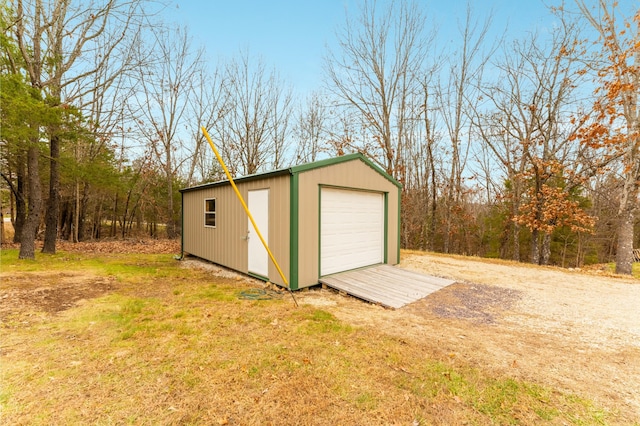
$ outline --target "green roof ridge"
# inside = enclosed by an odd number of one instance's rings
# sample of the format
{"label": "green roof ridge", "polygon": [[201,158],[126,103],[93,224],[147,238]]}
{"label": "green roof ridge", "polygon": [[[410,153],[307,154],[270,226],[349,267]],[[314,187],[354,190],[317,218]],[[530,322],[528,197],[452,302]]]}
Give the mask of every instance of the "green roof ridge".
{"label": "green roof ridge", "polygon": [[377,165],[360,152],[354,153],[345,155],[326,159],[300,165],[290,167],[289,169],[291,174],[297,174],[312,170],[358,159],[362,161],[374,170],[399,188],[401,188],[401,184],[394,178]]}
{"label": "green roof ridge", "polygon": [[[345,155],[316,161],[286,168],[282,168],[270,171],[256,173],[235,178],[234,181],[242,181],[251,180],[288,173],[292,175],[302,173],[307,171],[329,166],[358,159],[362,161],[374,170],[399,188],[403,187],[398,181],[361,153],[358,152]],[[186,188],[180,189],[179,192],[184,192],[222,185],[229,184],[229,180],[222,180],[203,184]]]}

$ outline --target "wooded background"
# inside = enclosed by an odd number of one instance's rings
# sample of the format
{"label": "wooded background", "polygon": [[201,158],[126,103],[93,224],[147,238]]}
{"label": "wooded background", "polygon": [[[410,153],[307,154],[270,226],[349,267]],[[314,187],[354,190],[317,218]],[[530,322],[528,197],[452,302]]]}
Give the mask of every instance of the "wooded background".
{"label": "wooded background", "polygon": [[640,11],[631,1],[622,6],[612,1],[579,1],[549,10],[549,30],[516,40],[488,38],[492,18],[480,19],[469,6],[459,21],[459,39],[452,49],[440,49],[439,34],[426,23],[428,11],[421,2],[399,1],[383,4],[364,0],[358,12],[346,16],[337,34],[338,48],[326,50],[323,87],[310,94],[297,95],[274,67],[245,49],[232,58],[209,63],[204,49],[193,44],[187,30],[160,22],[161,3],[138,0],[13,0],[0,6],[2,59],[0,64],[2,212],[12,220],[21,258],[34,258],[35,239],[44,239],[44,253],[55,253],[57,238],[75,241],[146,234],[150,236],[176,238],[180,232],[180,188],[221,179],[222,174],[199,128],[208,128],[234,177],[360,151],[402,183],[402,247],[510,259],[569,267],[615,260],[617,273],[631,274],[632,248],[640,246],[639,194],[640,176]]}

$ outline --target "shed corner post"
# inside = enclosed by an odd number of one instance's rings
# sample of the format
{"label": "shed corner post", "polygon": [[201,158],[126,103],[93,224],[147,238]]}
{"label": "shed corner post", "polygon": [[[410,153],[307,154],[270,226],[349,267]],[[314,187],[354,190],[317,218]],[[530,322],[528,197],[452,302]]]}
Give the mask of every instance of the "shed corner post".
{"label": "shed corner post", "polygon": [[389,203],[389,193],[384,191],[383,198],[383,204],[384,202],[383,211],[384,216],[383,219],[383,228],[384,226],[383,235],[383,264],[389,264],[389,239],[388,233],[390,228],[389,225],[390,216],[388,211]]}
{"label": "shed corner post", "polygon": [[290,290],[297,290],[299,287],[299,225],[299,174],[294,171],[291,172],[290,187],[290,248],[289,259],[290,263],[289,280],[289,286]]}
{"label": "shed corner post", "polygon": [[180,230],[181,238],[181,246],[180,259],[181,261],[184,257],[184,235],[185,231],[184,226],[184,214],[185,216],[184,207],[184,193],[185,192],[181,191],[181,226]]}
{"label": "shed corner post", "polygon": [[402,188],[400,185],[398,188],[398,204],[397,233],[397,264],[400,264],[401,240],[401,234],[402,230],[401,225],[401,214]]}

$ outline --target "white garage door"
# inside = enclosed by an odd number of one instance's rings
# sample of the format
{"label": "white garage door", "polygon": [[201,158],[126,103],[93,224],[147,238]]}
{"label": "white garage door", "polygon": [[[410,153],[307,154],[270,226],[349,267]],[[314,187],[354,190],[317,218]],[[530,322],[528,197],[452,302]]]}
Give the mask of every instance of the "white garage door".
{"label": "white garage door", "polygon": [[382,193],[360,191],[329,188],[321,188],[320,248],[321,276],[384,262],[383,248],[384,244],[384,198]]}

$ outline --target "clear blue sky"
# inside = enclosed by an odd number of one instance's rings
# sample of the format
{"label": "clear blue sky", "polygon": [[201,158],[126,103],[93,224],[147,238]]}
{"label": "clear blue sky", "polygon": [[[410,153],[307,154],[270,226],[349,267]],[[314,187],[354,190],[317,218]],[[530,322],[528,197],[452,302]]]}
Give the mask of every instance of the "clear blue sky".
{"label": "clear blue sky", "polygon": [[[275,67],[285,81],[289,82],[297,92],[304,93],[321,87],[322,64],[327,45],[335,47],[336,29],[345,22],[345,10],[355,17],[359,10],[359,0],[172,0],[164,13],[167,21],[187,26],[193,38],[194,45],[205,45],[211,63],[237,55],[241,49],[248,49],[252,57],[261,57],[268,67]],[[552,19],[544,4],[553,1],[531,0],[470,0],[476,15],[481,19],[493,12],[493,37],[497,37],[508,26],[508,38],[515,38],[545,26]],[[439,43],[454,42],[458,32],[458,24],[465,14],[466,0],[423,0],[429,23],[439,27]],[[380,5],[386,4],[389,0],[378,0]]]}

